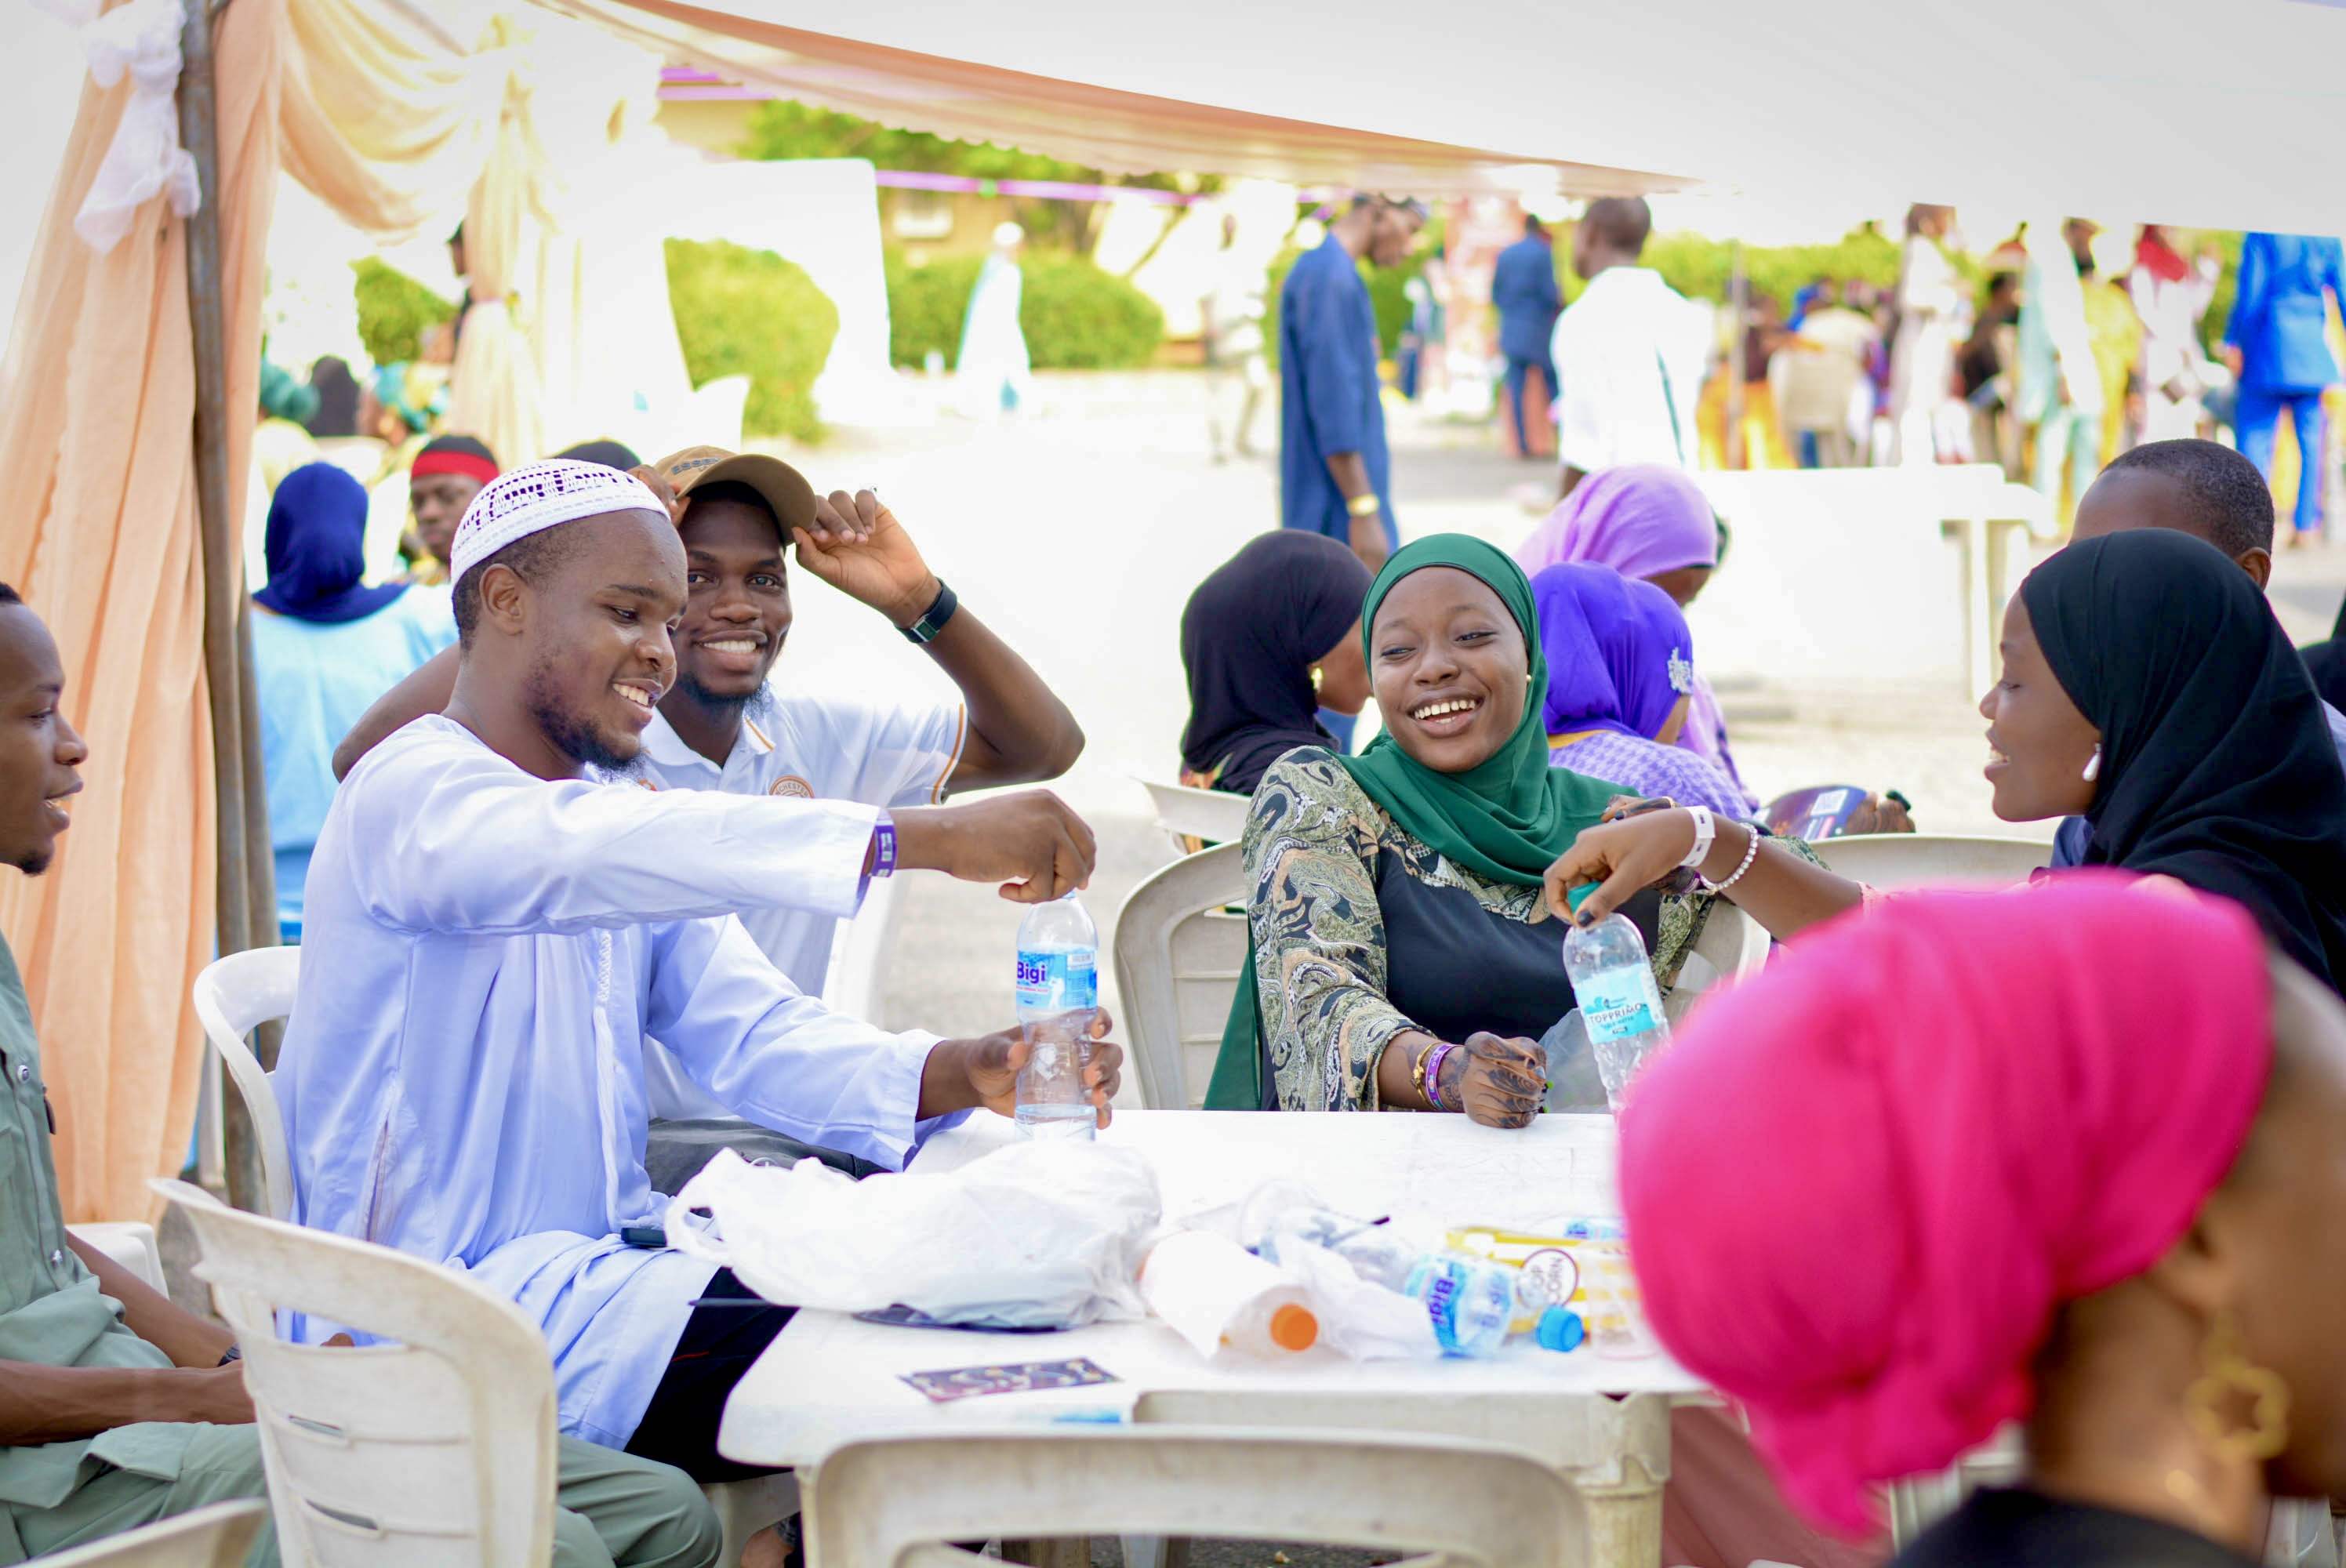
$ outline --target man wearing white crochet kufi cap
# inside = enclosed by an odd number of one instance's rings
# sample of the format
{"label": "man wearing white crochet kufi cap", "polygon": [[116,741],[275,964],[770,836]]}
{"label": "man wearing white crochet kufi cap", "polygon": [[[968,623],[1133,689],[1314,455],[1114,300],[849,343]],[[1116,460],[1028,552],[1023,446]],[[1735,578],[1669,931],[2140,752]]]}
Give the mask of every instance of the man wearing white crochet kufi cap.
{"label": "man wearing white crochet kufi cap", "polygon": [[[1094,846],[1082,823],[1043,791],[898,812],[785,797],[610,789],[588,771],[627,764],[676,665],[668,629],[686,606],[685,555],[665,507],[635,478],[590,464],[548,461],[512,471],[481,491],[454,535],[452,565],[463,662],[446,713],[416,719],[368,753],[340,787],[313,854],[306,903],[304,979],[277,1071],[302,1223],[460,1264],[541,1321],[555,1356],[563,1430],[720,1480],[714,1420],[746,1359],[678,1351],[679,1340],[706,1331],[696,1300],[740,1294],[729,1277],[658,1246],[629,1247],[624,1234],[661,1222],[642,1164],[647,1118],[640,1041],[654,1036],[735,1114],[803,1140],[898,1167],[930,1130],[978,1105],[1006,1113],[1025,1049],[1014,1029],[971,1041],[883,1033],[798,993],[727,911],[780,907],[852,914],[870,877],[915,866],[994,881],[1023,902],[1056,896],[1088,880]],[[788,1308],[738,1307],[721,1315],[730,1346],[761,1320],[777,1332]],[[1094,1053],[1101,1116],[1119,1080],[1120,1050],[1104,1041]]]}

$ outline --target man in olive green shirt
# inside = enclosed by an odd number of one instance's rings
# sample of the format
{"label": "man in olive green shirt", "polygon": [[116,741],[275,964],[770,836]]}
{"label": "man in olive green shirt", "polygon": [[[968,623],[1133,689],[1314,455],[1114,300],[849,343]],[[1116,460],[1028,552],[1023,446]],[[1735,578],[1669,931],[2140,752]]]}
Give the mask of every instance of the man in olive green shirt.
{"label": "man in olive green shirt", "polygon": [[[0,942],[0,1565],[14,1564],[227,1499],[268,1494],[250,1404],[229,1331],[183,1310],[65,1229],[49,1142],[54,1130],[26,998],[13,958]],[[54,641],[13,588],[0,583],[0,862],[34,876],[48,869],[87,748],[59,709],[64,677]],[[553,1562],[559,1568],[710,1568],[722,1542],[713,1511],[683,1471],[621,1452],[562,1439]],[[248,1560],[252,1568],[274,1568],[274,1531],[263,1531]]]}

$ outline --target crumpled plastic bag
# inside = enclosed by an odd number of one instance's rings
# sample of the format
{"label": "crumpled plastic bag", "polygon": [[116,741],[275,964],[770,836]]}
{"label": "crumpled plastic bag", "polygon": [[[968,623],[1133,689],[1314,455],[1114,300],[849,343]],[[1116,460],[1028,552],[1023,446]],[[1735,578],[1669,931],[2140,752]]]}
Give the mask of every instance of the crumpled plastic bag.
{"label": "crumpled plastic bag", "polygon": [[[811,1159],[788,1168],[754,1166],[724,1149],[672,1199],[665,1218],[668,1243],[690,1256],[721,1265],[770,1302],[857,1313],[903,1305],[940,1321],[1005,1327],[1058,1327],[1146,1316],[1135,1279],[1162,1211],[1155,1174],[1137,1151],[1089,1142],[1031,1142],[1006,1146],[950,1173],[876,1174],[858,1182]],[[695,1209],[709,1209],[714,1224],[698,1222]]]}
{"label": "crumpled plastic bag", "polygon": [[1293,1241],[1280,1247],[1279,1267],[1282,1274],[1308,1291],[1320,1324],[1319,1342],[1352,1361],[1400,1359],[1437,1359],[1443,1354],[1424,1303],[1362,1278],[1345,1257],[1324,1247]]}

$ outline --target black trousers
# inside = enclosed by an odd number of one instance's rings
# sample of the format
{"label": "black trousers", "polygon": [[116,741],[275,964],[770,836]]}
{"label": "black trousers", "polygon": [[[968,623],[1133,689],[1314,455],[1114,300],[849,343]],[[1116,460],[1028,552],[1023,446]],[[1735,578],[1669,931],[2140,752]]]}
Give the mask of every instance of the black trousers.
{"label": "black trousers", "polygon": [[797,1308],[766,1304],[726,1269],[719,1269],[704,1293],[704,1304],[695,1308],[642,1420],[627,1446],[627,1452],[676,1466],[699,1482],[726,1481],[771,1473],[770,1469],[739,1464],[718,1454],[715,1442],[727,1398],[752,1364],[791,1318]]}

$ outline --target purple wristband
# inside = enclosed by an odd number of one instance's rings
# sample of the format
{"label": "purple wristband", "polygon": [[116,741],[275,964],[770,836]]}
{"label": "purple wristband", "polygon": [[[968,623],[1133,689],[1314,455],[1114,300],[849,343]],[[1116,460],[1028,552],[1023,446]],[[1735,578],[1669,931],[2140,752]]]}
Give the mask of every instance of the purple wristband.
{"label": "purple wristband", "polygon": [[1452,1043],[1444,1041],[1437,1044],[1427,1057],[1424,1084],[1426,1097],[1432,1108],[1437,1111],[1448,1111],[1440,1097],[1438,1087],[1438,1074],[1447,1054],[1454,1047]]}
{"label": "purple wristband", "polygon": [[896,833],[891,816],[883,811],[878,817],[873,831],[873,853],[872,875],[875,877],[890,877],[897,868],[897,845]]}

